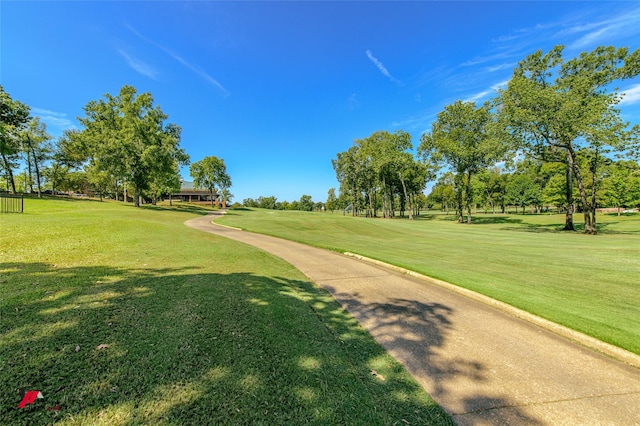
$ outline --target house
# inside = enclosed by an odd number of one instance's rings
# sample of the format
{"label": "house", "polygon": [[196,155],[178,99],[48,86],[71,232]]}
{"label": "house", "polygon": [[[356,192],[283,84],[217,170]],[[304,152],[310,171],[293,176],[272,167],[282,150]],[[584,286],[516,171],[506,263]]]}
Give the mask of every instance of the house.
{"label": "house", "polygon": [[213,193],[213,197],[210,192],[206,189],[195,188],[192,182],[182,181],[180,192],[172,194],[170,198],[185,202],[194,203],[207,203],[211,204],[213,198],[213,204],[226,207],[226,203],[222,201],[222,196],[215,192]]}

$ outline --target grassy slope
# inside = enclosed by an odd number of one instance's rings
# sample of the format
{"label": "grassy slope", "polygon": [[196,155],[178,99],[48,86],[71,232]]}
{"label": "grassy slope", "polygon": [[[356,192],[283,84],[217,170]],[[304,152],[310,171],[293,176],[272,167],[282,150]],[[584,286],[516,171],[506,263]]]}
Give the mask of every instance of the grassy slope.
{"label": "grassy slope", "polygon": [[428,215],[416,221],[355,218],[338,214],[239,210],[222,219],[222,223],[340,251],[351,251],[400,266],[474,290],[628,350],[640,354],[640,283],[640,216],[599,216],[601,233],[597,236],[559,232],[563,220],[562,216],[478,215],[473,226],[456,224],[452,216]]}
{"label": "grassy slope", "polygon": [[[26,200],[26,214],[0,215],[0,384],[0,419],[7,424],[39,424],[55,421],[65,424],[364,424],[444,424],[451,422],[405,371],[328,295],[283,261],[247,246],[193,230],[182,225],[193,213],[126,207],[113,202]],[[20,388],[42,391],[45,398],[24,409],[18,409]],[[371,374],[374,368],[385,380]]]}

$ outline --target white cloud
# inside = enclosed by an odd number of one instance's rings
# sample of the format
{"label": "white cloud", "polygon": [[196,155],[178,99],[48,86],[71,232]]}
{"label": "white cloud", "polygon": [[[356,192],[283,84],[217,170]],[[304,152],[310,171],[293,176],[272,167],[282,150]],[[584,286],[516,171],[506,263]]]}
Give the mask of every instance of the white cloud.
{"label": "white cloud", "polygon": [[593,44],[597,44],[599,39],[600,40],[607,37],[606,36],[613,28],[613,26],[606,26],[608,27],[601,28],[595,31],[589,33],[581,37],[573,43],[572,42],[571,48],[580,48],[589,45]]}
{"label": "white cloud", "polygon": [[356,93],[353,93],[348,99],[348,101],[350,109],[353,109],[359,106],[360,104],[360,102],[358,101]]}
{"label": "white cloud", "polygon": [[227,89],[223,86],[215,79],[203,70],[191,64],[183,58],[167,49],[160,47],[163,50],[173,58],[185,67],[197,74],[204,79],[222,91],[225,97],[229,96],[230,94]]}
{"label": "white cloud", "polygon": [[491,90],[486,90],[475,94],[465,99],[464,98],[464,102],[474,102],[478,100],[483,98],[493,92],[489,91]]}
{"label": "white cloud", "polygon": [[514,67],[517,64],[513,63],[505,63],[494,66],[489,66],[484,69],[488,72],[494,72]]}
{"label": "white cloud", "polygon": [[149,44],[161,50],[185,67],[195,73],[208,82],[219,89],[226,98],[231,93],[218,81],[205,71],[198,67],[193,65],[189,62],[169,49],[144,36],[134,28],[128,24],[124,24],[128,29],[139,38]]}
{"label": "white cloud", "polygon": [[76,128],[72,121],[67,118],[67,114],[36,107],[32,107],[31,110],[32,115],[40,117],[41,121],[43,122],[56,133],[63,130],[68,129],[72,129]]}
{"label": "white cloud", "polygon": [[130,67],[140,74],[156,81],[158,72],[151,66],[147,64],[141,60],[129,54],[125,51],[121,49],[117,50],[125,59]]}
{"label": "white cloud", "polygon": [[495,43],[499,43],[508,42],[519,38],[522,37],[522,34],[512,34],[510,35],[502,35],[496,38],[491,40],[491,41]]}
{"label": "white cloud", "polygon": [[569,47],[577,49],[590,45],[602,44],[623,39],[629,37],[633,37],[640,33],[640,27],[638,23],[640,19],[640,10],[637,6],[633,9],[627,9],[615,15],[607,17],[598,21],[575,25],[560,33],[575,33],[575,34],[587,32],[572,43]]}
{"label": "white cloud", "polygon": [[491,86],[491,90],[496,91],[504,87],[508,84],[510,80],[503,80],[503,81],[496,83]]}
{"label": "white cloud", "polygon": [[513,56],[513,52],[501,52],[495,54],[481,57],[477,57],[471,60],[465,62],[460,65],[464,66],[472,66],[484,63],[493,61],[499,59],[505,59]]}
{"label": "white cloud", "polygon": [[507,85],[510,80],[506,80],[493,84],[488,90],[484,90],[468,97],[463,102],[474,102],[478,100],[482,99],[489,95],[494,93],[499,89]]}
{"label": "white cloud", "polygon": [[400,81],[393,77],[382,63],[374,56],[370,50],[366,50],[366,54],[367,56],[371,61],[379,70],[382,74],[388,78],[393,82],[398,84]]}
{"label": "white cloud", "polygon": [[618,105],[631,105],[640,102],[640,84],[637,84],[626,90],[622,91],[622,99]]}
{"label": "white cloud", "polygon": [[424,133],[426,131],[423,129],[430,129],[431,124],[433,120],[437,117],[437,113],[430,111],[422,111],[417,114],[406,117],[400,120],[393,121],[389,127],[397,128],[412,132]]}

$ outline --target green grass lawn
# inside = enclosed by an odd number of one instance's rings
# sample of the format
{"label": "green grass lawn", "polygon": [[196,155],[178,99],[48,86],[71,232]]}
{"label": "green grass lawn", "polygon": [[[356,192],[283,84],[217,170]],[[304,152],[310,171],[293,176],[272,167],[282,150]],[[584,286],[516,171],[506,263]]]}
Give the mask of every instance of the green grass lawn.
{"label": "green grass lawn", "polygon": [[[135,208],[111,202],[26,199],[24,214],[0,214],[0,424],[127,424],[359,424],[363,425],[452,424],[450,420],[416,382],[326,293],[285,262],[249,246],[194,230],[183,225],[198,209]],[[19,389],[40,390],[45,398],[19,410]]]}
{"label": "green grass lawn", "polygon": [[453,215],[428,214],[416,220],[355,218],[341,214],[259,210],[232,210],[220,223],[277,236],[343,252],[350,251],[412,270],[473,290],[633,352],[640,355],[640,215],[599,215],[600,235],[594,236],[560,231],[565,217],[557,215],[475,215],[473,225],[457,224]]}

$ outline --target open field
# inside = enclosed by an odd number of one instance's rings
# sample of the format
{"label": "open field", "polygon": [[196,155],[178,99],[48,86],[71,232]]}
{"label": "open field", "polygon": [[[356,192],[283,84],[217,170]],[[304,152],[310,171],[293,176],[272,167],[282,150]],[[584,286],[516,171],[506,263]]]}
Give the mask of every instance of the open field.
{"label": "open field", "polygon": [[563,215],[476,215],[472,226],[457,224],[452,215],[428,214],[414,221],[356,218],[339,214],[256,210],[234,210],[219,221],[223,224],[277,236],[343,252],[349,251],[390,263],[479,292],[545,318],[631,351],[640,354],[640,243],[640,214],[617,217],[613,215],[599,215],[601,235],[593,236],[557,231],[563,225]]}
{"label": "open field", "polygon": [[[26,199],[25,213],[0,215],[0,384],[0,419],[7,424],[156,424],[452,424],[416,382],[326,293],[285,262],[251,247],[187,228],[183,225],[199,208],[165,210],[153,207],[138,209],[112,202]],[[45,398],[19,410],[19,389],[40,390]]]}

